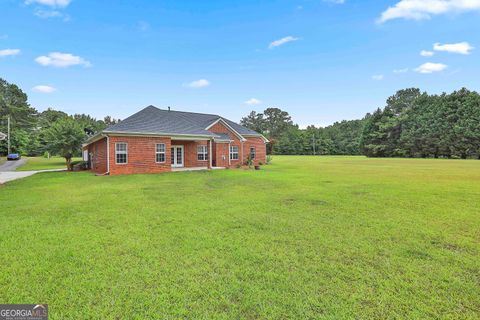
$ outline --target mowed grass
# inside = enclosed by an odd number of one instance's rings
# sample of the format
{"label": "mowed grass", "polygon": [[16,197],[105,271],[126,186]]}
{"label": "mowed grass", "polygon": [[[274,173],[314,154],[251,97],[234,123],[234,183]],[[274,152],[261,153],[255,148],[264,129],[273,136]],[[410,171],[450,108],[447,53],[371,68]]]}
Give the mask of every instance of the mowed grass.
{"label": "mowed grass", "polygon": [[[38,170],[61,169],[66,169],[66,162],[64,158],[55,156],[49,158],[41,157],[22,157],[28,161],[23,165],[17,168],[16,171],[27,171]],[[80,158],[73,158],[72,161],[82,160]]]}
{"label": "mowed grass", "polygon": [[42,173],[0,187],[1,218],[0,231],[0,302],[5,303],[49,303],[50,319],[368,319],[425,319],[429,318],[476,319],[480,318],[480,161],[391,159],[368,159],[361,157],[277,157],[260,171],[233,170],[145,175],[95,177],[90,173]]}

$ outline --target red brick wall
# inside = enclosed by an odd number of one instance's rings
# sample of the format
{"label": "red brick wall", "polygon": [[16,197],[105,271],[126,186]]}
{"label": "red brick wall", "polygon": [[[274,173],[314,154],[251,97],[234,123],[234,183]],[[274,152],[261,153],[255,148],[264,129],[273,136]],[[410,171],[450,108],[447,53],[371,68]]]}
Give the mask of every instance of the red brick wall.
{"label": "red brick wall", "polygon": [[[240,140],[236,134],[234,133],[222,123],[218,122],[208,130],[211,132],[216,133],[224,133],[228,134],[231,140],[233,140],[230,145],[233,146],[238,146],[239,150],[239,160],[231,160],[231,166],[235,166],[239,164],[242,164],[241,160],[242,158],[242,144]],[[227,163],[224,165],[219,165],[217,162],[217,166],[227,166],[228,168],[229,151],[229,149],[226,154]],[[216,152],[216,160],[219,157],[218,152]],[[218,147],[221,144],[217,144]],[[228,143],[227,145],[226,143],[227,147],[228,149]]]}
{"label": "red brick wall", "polygon": [[229,167],[229,143],[214,143],[214,158],[216,161],[216,166],[219,167]]}
{"label": "red brick wall", "polygon": [[254,164],[257,165],[261,162],[264,164],[266,163],[266,144],[265,144],[263,139],[258,137],[248,137],[246,142],[243,143],[244,147],[244,161],[246,161],[250,152],[250,147],[255,147],[256,152],[256,156],[254,160]]}
{"label": "red brick wall", "polygon": [[[232,141],[231,146],[239,146],[239,160],[231,160],[231,166],[235,166],[239,164],[245,164],[248,157],[250,151],[250,147],[255,147],[256,151],[256,159],[254,160],[254,164],[258,164],[259,162],[266,163],[266,145],[263,139],[258,137],[248,137],[246,141],[242,143],[238,137],[228,128],[222,123],[218,122],[208,130],[215,133],[227,133]],[[228,167],[229,150],[228,144],[226,144],[227,151],[226,155],[227,163],[220,165],[218,161],[216,166],[224,166]],[[216,144],[216,155],[217,162],[219,159],[219,152],[218,152],[220,144]]]}
{"label": "red brick wall", "polygon": [[184,145],[184,167],[209,167],[209,160],[198,160],[197,151],[197,146],[202,145],[207,145],[208,154],[210,152],[209,141],[188,141],[172,140],[171,145]]}
{"label": "red brick wall", "polygon": [[102,139],[97,141],[87,146],[88,153],[89,153],[91,169],[94,173],[102,174],[107,172],[107,138]]}
{"label": "red brick wall", "polygon": [[[256,150],[255,164],[266,162],[266,145],[262,138],[254,137],[247,138],[247,141],[241,142],[239,138],[225,126],[221,123],[218,123],[209,130],[216,133],[227,133],[233,142],[229,143],[215,143],[212,147],[212,155],[210,155],[210,141],[181,141],[163,137],[119,137],[113,136],[109,138],[110,144],[110,175],[141,173],[155,173],[171,171],[171,145],[184,145],[184,167],[209,167],[209,160],[204,161],[198,160],[197,153],[197,145],[207,145],[209,156],[213,156],[218,167],[227,167],[245,163],[248,157],[250,151],[250,147],[254,146]],[[91,163],[92,171],[96,173],[102,174],[107,172],[107,139],[105,138],[91,144],[87,147],[89,154],[92,154]],[[115,144],[120,142],[127,143],[128,147],[128,158],[126,164],[117,164],[115,156]],[[156,156],[155,152],[157,143],[164,143],[166,148],[165,159],[165,163],[156,163]],[[229,160],[229,146],[239,146],[239,160]]]}
{"label": "red brick wall", "polygon": [[[170,150],[171,142],[170,138],[156,137],[120,137],[112,136],[110,139],[110,175],[141,173],[155,173],[172,171],[170,161],[171,161]],[[128,157],[127,164],[116,164],[115,153],[115,142],[123,142],[128,144]],[[155,152],[157,143],[165,143],[166,152],[165,163],[156,163],[156,156]]]}

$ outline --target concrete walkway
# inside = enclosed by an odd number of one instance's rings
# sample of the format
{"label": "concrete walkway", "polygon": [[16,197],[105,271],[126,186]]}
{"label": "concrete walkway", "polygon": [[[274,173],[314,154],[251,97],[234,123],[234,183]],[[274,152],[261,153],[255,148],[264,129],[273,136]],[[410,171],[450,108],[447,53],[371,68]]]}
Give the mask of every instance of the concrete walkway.
{"label": "concrete walkway", "polygon": [[46,170],[26,171],[16,171],[0,172],[0,184],[3,184],[7,182],[27,177],[33,175],[37,173],[48,172],[55,172],[66,171],[66,169],[48,169],[50,170]]}
{"label": "concrete walkway", "polygon": [[35,174],[41,172],[50,172],[65,171],[65,169],[54,169],[46,170],[24,171],[15,171],[16,168],[26,163],[25,159],[15,161],[8,161],[1,165],[0,166],[0,184],[3,184],[7,182],[27,177]]}

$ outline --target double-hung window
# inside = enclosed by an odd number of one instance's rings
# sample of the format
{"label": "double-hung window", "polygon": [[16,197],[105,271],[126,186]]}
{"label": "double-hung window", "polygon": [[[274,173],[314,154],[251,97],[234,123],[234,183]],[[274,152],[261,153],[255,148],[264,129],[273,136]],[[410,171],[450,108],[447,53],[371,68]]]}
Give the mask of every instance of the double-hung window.
{"label": "double-hung window", "polygon": [[162,144],[156,144],[156,155],[155,153],[156,159],[156,163],[164,163],[166,158],[165,149],[166,151],[165,144],[161,143]]}
{"label": "double-hung window", "polygon": [[256,155],[256,150],[254,146],[251,146],[250,149],[250,159],[253,159],[251,160],[255,159]]}
{"label": "double-hung window", "polygon": [[208,160],[208,150],[207,145],[201,145],[197,146],[197,159],[200,161],[204,161]]}
{"label": "double-hung window", "polygon": [[230,160],[238,160],[239,158],[239,147],[237,146],[230,146]]}
{"label": "double-hung window", "polygon": [[127,164],[128,162],[128,144],[126,143],[116,143],[115,146],[115,154],[116,164]]}

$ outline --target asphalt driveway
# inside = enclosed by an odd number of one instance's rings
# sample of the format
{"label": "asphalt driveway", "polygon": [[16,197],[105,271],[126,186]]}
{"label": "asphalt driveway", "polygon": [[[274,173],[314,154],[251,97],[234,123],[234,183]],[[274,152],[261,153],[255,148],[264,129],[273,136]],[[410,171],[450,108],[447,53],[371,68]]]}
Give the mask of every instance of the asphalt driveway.
{"label": "asphalt driveway", "polygon": [[11,161],[7,161],[4,163],[0,165],[0,172],[16,171],[15,170],[16,168],[26,163],[26,160],[24,159],[19,159],[21,160]]}
{"label": "asphalt driveway", "polygon": [[7,161],[3,164],[0,165],[0,184],[3,184],[9,181],[15,180],[30,176],[40,172],[47,172],[64,171],[64,169],[39,170],[35,171],[15,171],[16,168],[26,163],[26,159],[21,159],[16,161]]}

